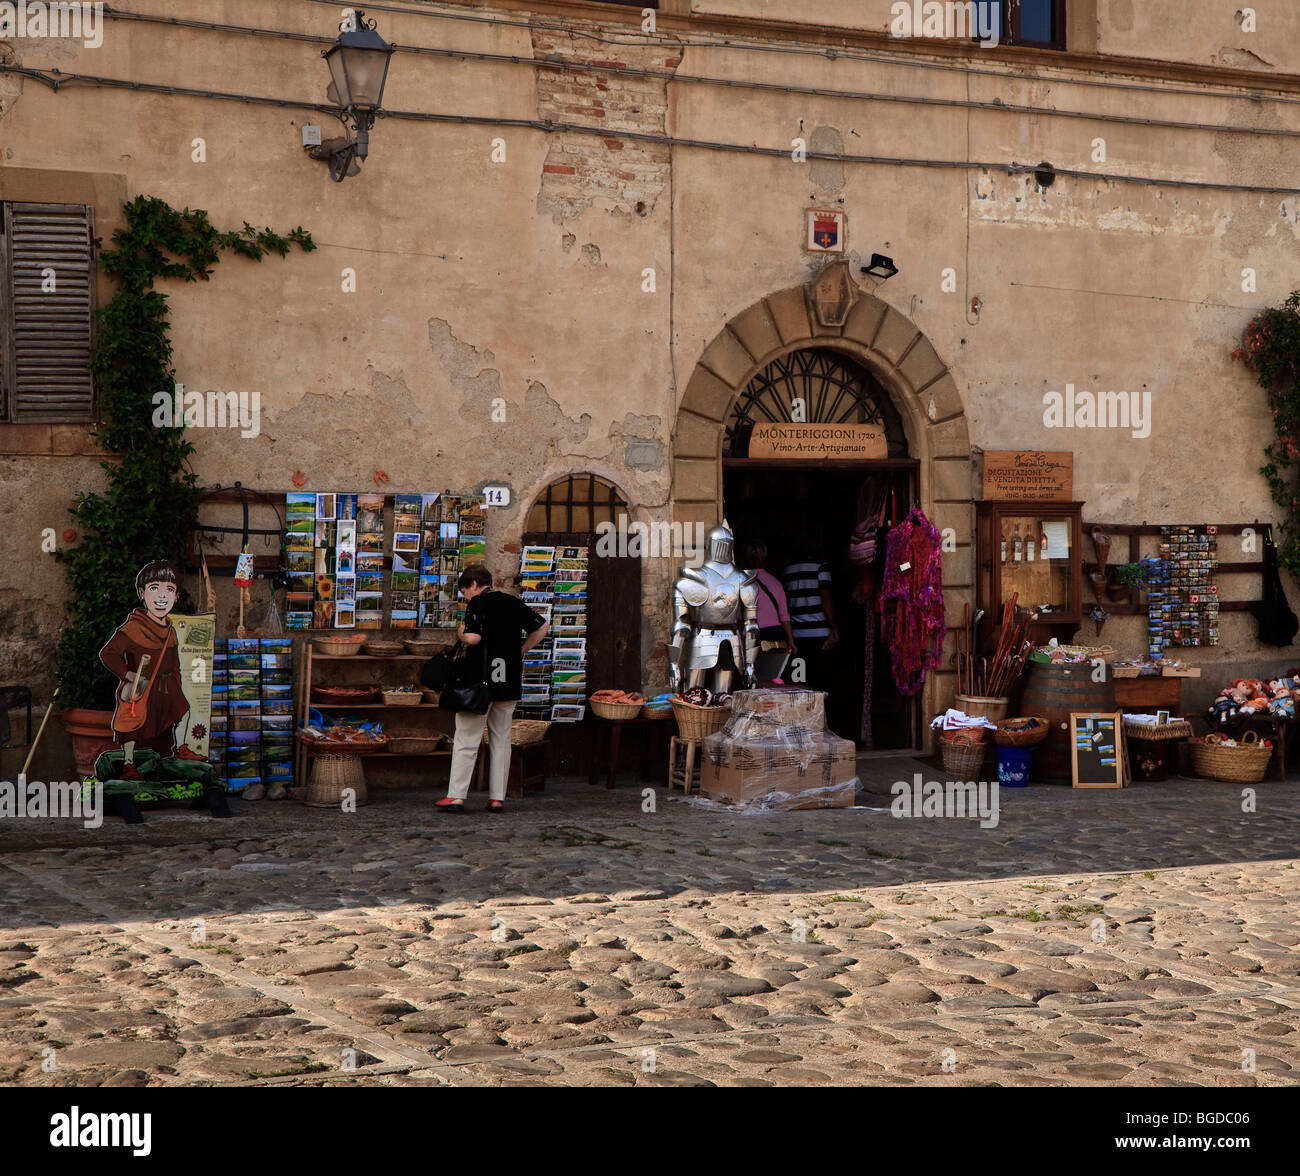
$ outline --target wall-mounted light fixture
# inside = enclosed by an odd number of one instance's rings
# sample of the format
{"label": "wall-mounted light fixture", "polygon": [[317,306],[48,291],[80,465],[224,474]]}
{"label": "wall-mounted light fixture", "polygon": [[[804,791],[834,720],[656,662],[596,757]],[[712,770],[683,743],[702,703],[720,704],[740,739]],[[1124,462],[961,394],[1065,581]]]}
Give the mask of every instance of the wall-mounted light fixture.
{"label": "wall-mounted light fixture", "polygon": [[394,46],[386,42],[376,31],[376,21],[366,19],[363,10],[351,10],[342,25],[338,41],[322,54],[328,65],[332,78],[328,97],[342,108],[338,117],[350,134],[307,147],[309,156],[328,163],[331,177],[336,183],[359,171],[359,161],[367,158],[369,132],[379,114]]}
{"label": "wall-mounted light fixture", "polygon": [[900,272],[890,258],[878,253],[873,253],[868,265],[862,267],[861,272],[885,281]]}

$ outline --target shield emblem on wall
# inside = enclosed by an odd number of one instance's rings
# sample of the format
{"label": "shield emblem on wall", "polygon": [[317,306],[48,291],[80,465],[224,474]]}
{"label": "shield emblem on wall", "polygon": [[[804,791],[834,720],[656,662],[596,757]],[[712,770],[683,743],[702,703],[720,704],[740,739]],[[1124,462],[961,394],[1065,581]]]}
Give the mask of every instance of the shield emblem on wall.
{"label": "shield emblem on wall", "polygon": [[806,245],[809,251],[827,253],[843,253],[845,248],[845,213],[837,210],[807,210],[807,234]]}

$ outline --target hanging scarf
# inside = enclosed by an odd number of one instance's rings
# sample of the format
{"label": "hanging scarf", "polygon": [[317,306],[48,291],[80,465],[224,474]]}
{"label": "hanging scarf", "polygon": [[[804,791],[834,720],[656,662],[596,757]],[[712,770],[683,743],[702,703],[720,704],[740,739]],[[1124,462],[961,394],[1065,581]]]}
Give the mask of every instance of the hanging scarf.
{"label": "hanging scarf", "polygon": [[922,688],[927,669],[938,669],[942,663],[942,647],[945,634],[945,611],[942,591],[941,542],[939,533],[919,509],[914,508],[903,523],[892,529],[887,536],[885,573],[881,594],[882,639],[889,646],[896,685],[903,695],[912,696]]}

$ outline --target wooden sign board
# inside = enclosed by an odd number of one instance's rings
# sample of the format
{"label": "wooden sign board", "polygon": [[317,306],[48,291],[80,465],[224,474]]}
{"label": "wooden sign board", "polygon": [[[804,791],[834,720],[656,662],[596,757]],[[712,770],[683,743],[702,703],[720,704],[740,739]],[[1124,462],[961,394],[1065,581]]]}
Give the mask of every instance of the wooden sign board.
{"label": "wooden sign board", "polygon": [[1121,712],[1071,712],[1069,722],[1071,755],[1072,785],[1077,788],[1119,789],[1128,786],[1129,778]]}
{"label": "wooden sign board", "polygon": [[1057,501],[1068,502],[1073,500],[1073,452],[1009,451],[986,451],[984,455],[983,496],[985,500],[1018,501]]}
{"label": "wooden sign board", "polygon": [[778,459],[820,461],[885,459],[889,453],[883,426],[875,424],[836,424],[780,422],[756,424],[753,428],[748,449],[749,459]]}

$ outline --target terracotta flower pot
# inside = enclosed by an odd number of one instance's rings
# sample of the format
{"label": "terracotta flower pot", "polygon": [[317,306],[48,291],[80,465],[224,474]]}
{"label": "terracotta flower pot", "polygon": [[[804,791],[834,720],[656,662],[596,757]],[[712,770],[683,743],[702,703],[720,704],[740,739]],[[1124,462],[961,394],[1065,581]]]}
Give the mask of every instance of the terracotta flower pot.
{"label": "terracotta flower pot", "polygon": [[1106,588],[1106,595],[1111,602],[1118,603],[1123,603],[1129,600],[1132,590],[1128,585],[1108,584]]}
{"label": "terracotta flower pot", "polygon": [[113,712],[86,708],[66,708],[61,712],[64,726],[72,741],[74,757],[77,769],[83,778],[92,775],[98,755],[115,747],[111,725]]}

